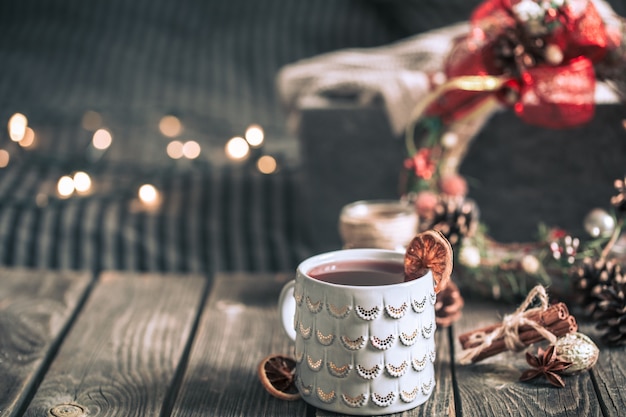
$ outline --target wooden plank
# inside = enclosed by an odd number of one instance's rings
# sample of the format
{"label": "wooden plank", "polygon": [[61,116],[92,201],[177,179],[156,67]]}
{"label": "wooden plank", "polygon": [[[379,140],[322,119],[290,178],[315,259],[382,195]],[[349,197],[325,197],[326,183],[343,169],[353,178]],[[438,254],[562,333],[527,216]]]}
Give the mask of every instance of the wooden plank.
{"label": "wooden plank", "polygon": [[620,346],[616,347],[608,346],[602,343],[600,337],[601,333],[594,329],[593,325],[583,322],[580,331],[588,336],[596,343],[600,350],[598,361],[592,370],[596,385],[596,389],[600,398],[601,405],[603,409],[604,416],[619,416],[625,414],[626,406],[626,393],[623,388],[626,384],[626,346]]}
{"label": "wooden plank", "polygon": [[175,380],[176,370],[184,355],[203,296],[206,280],[199,276],[184,276],[109,272],[102,274],[83,310],[62,346],[24,416],[41,416],[52,415],[77,416],[85,414],[91,416],[157,416],[168,399],[169,391]]}
{"label": "wooden plank", "polygon": [[291,275],[220,274],[216,276],[209,300],[202,317],[185,376],[172,415],[177,417],[202,416],[306,416],[306,404],[301,401],[290,402],[277,399],[267,393],[258,380],[256,368],[259,362],[269,354],[277,353],[294,355],[292,344],[285,334],[279,322],[277,310],[278,295],[284,283],[292,279]]}
{"label": "wooden plank", "polygon": [[[460,399],[461,412],[464,417],[477,416],[481,417],[511,415],[522,416],[602,416],[601,409],[590,376],[587,372],[577,375],[566,377],[566,388],[558,388],[551,386],[544,380],[522,383],[518,381],[522,371],[528,368],[523,352],[517,353],[507,352],[471,365],[455,365],[456,383]],[[518,306],[497,304],[488,302],[476,302],[465,305],[463,317],[454,330],[457,335],[501,320],[504,315],[512,313]],[[455,351],[460,352],[462,347],[455,339]]]}
{"label": "wooden plank", "polygon": [[1,268],[0,273],[0,417],[17,416],[47,365],[50,353],[58,344],[83,297],[91,279],[90,273],[72,272],[57,272],[34,270]]}

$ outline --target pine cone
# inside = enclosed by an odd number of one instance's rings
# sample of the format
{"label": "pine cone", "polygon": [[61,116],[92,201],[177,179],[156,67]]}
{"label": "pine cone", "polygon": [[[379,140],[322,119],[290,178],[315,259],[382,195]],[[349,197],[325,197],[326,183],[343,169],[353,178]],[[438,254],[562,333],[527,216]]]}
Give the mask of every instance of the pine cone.
{"label": "pine cone", "polygon": [[539,37],[530,37],[522,28],[508,28],[495,39],[493,48],[494,56],[494,63],[504,74],[519,78],[527,69],[545,61],[544,57],[545,53],[545,42]]}
{"label": "pine cone", "polygon": [[592,317],[598,307],[598,304],[601,300],[600,296],[604,290],[614,282],[622,282],[624,278],[621,271],[621,266],[613,260],[594,260],[588,257],[583,260],[582,265],[575,270],[573,274],[573,284],[578,300],[587,316]]}
{"label": "pine cone", "polygon": [[437,299],[435,305],[436,324],[440,327],[448,327],[455,322],[461,317],[464,304],[464,300],[457,285],[453,281],[449,281],[446,287],[443,288],[437,295]]}
{"label": "pine cone", "polygon": [[433,218],[428,222],[424,222],[421,226],[423,230],[434,229],[440,231],[448,240],[453,245],[460,243],[463,238],[472,236],[478,227],[479,219],[478,207],[472,200],[459,198],[441,197],[434,210]]}
{"label": "pine cone", "polygon": [[604,331],[600,340],[609,345],[617,345],[626,344],[626,280],[620,281],[613,281],[611,285],[606,287],[600,292],[596,310],[594,311],[593,318],[596,323],[596,329]]}

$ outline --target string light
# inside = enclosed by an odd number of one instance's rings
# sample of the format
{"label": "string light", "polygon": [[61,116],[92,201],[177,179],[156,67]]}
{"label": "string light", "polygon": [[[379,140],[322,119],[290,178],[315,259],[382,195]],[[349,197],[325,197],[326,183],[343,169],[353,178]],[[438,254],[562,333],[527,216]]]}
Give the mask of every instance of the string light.
{"label": "string light", "polygon": [[92,183],[90,176],[86,172],[79,171],[74,174],[73,179],[74,187],[76,192],[84,194],[90,191]]}
{"label": "string light", "polygon": [[15,113],[10,117],[8,125],[9,135],[12,141],[17,142],[23,139],[26,132],[28,122],[26,116],[20,113]]}
{"label": "string light", "polygon": [[92,142],[94,147],[100,150],[107,150],[112,143],[112,136],[110,132],[103,128],[99,128],[101,129],[96,130],[93,136]]}
{"label": "string light", "polygon": [[264,140],[264,132],[262,128],[258,124],[253,124],[248,127],[245,133],[245,138],[249,145],[253,147],[259,147],[263,144]]}
{"label": "string light", "polygon": [[175,140],[168,143],[166,150],[167,154],[170,158],[175,159],[179,159],[183,157],[183,144],[181,141]]}
{"label": "string light", "polygon": [[232,137],[226,144],[225,152],[228,157],[233,160],[242,160],[246,158],[249,154],[250,150],[250,146],[246,140],[240,137]]}
{"label": "string light", "polygon": [[201,148],[198,142],[194,141],[186,141],[182,148],[182,152],[185,157],[189,159],[193,159],[197,158],[200,154],[201,150]]}
{"label": "string light", "polygon": [[0,149],[0,168],[4,168],[8,166],[10,160],[10,156],[9,152],[3,149]]}
{"label": "string light", "polygon": [[57,191],[60,197],[65,198],[69,197],[75,192],[75,187],[73,179],[69,176],[63,176],[58,180],[57,187]]}
{"label": "string light", "polygon": [[151,184],[144,184],[139,188],[138,193],[138,198],[144,205],[149,206],[156,206],[160,201],[160,195],[158,190]]}
{"label": "string light", "polygon": [[[54,193],[59,198],[69,198],[75,194],[82,195],[90,194],[93,190],[93,180],[87,172],[77,171],[72,174],[60,176],[56,184],[56,190],[37,193],[35,203],[40,207],[46,206],[50,198],[54,198]],[[240,161],[249,158],[253,149],[262,147],[264,140],[264,132],[260,125],[252,124],[246,130],[244,137],[235,136],[226,142],[225,149],[227,157],[233,161]],[[81,125],[86,130],[93,131],[91,146],[88,152],[95,152],[102,156],[104,152],[96,152],[106,150],[112,145],[113,139],[111,132],[102,126],[102,116],[96,111],[88,110],[83,115]],[[34,130],[28,126],[28,119],[22,113],[14,113],[8,123],[8,127],[10,138],[24,148],[28,148],[36,146],[39,140]],[[178,140],[172,140],[168,143],[166,151],[169,158],[176,159],[197,159],[203,151],[199,142],[195,140],[182,141]],[[138,198],[131,203],[141,210],[147,209],[151,210],[161,205],[162,197],[160,191],[154,186],[150,184],[144,184],[136,190]],[[180,134],[183,130],[182,124],[176,116],[168,115],[160,120],[159,129],[165,136],[174,137]],[[269,174],[276,172],[278,167],[276,159],[269,155],[263,155],[256,160],[256,167],[260,173]],[[0,149],[0,169],[8,166],[11,158],[9,150]],[[260,151],[256,149],[255,160],[257,155]]]}
{"label": "string light", "polygon": [[181,134],[183,130],[183,126],[179,119],[175,116],[171,115],[167,115],[162,117],[159,123],[159,130],[164,136],[172,138],[177,136]]}
{"label": "string light", "polygon": [[34,130],[32,128],[28,127],[27,127],[25,131],[23,138],[17,143],[21,146],[25,148],[30,148],[35,146],[35,139],[36,139]]}
{"label": "string light", "polygon": [[264,155],[257,160],[257,168],[261,173],[266,174],[270,174],[275,172],[277,168],[277,163],[274,157],[268,155]]}

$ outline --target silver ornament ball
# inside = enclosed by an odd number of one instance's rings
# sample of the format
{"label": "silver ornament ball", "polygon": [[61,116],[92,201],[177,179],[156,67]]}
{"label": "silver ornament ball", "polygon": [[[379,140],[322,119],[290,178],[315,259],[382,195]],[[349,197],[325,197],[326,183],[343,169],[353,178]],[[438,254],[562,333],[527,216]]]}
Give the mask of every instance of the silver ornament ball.
{"label": "silver ornament ball", "polygon": [[615,231],[615,220],[606,210],[599,208],[595,208],[588,213],[584,220],[583,226],[588,233],[593,237],[608,237]]}
{"label": "silver ornament ball", "polygon": [[555,353],[559,359],[573,363],[568,369],[564,371],[567,374],[573,374],[587,370],[594,366],[598,359],[599,353],[599,349],[595,343],[587,336],[581,333],[575,332],[561,337],[555,342]]}

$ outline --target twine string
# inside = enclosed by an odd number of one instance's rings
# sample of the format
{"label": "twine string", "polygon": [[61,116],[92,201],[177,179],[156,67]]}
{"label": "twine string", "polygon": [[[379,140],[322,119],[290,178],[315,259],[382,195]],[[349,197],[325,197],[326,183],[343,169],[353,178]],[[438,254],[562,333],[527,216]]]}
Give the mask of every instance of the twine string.
{"label": "twine string", "polygon": [[[514,313],[503,316],[502,325],[490,332],[480,331],[473,334],[469,337],[468,344],[478,344],[475,347],[465,350],[460,359],[460,364],[468,364],[485,349],[492,345],[495,340],[501,337],[507,349],[513,351],[520,351],[527,346],[520,340],[519,328],[522,326],[529,326],[552,344],[556,342],[557,338],[554,334],[535,321],[528,319],[527,315],[531,313],[545,311],[549,306],[549,300],[545,289],[542,285],[538,285],[529,292],[527,297]],[[539,307],[528,308],[536,298],[539,302]]]}

